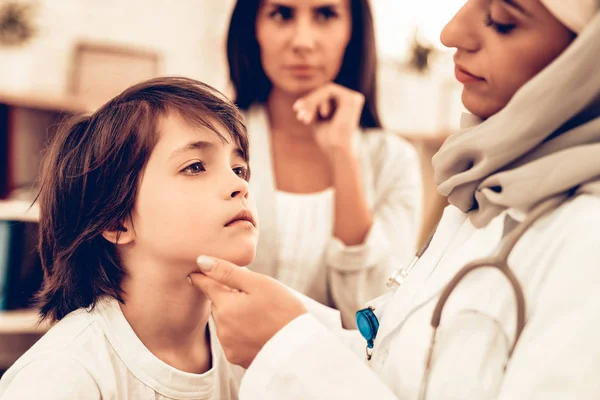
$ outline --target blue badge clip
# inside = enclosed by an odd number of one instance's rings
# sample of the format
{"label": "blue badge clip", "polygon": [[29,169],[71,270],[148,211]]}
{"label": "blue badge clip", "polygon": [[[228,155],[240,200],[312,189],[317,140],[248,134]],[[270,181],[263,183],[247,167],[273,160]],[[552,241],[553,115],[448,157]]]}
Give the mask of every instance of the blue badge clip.
{"label": "blue badge clip", "polygon": [[374,307],[368,307],[358,311],[356,314],[356,321],[358,329],[362,336],[366,339],[367,343],[367,359],[371,359],[371,351],[374,346],[374,341],[377,335],[379,327],[379,322],[377,317],[374,312]]}

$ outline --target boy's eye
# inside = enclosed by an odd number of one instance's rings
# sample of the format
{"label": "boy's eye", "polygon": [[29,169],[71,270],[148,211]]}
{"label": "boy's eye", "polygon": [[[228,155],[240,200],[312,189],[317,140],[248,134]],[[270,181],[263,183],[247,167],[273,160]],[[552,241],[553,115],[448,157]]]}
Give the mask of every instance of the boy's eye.
{"label": "boy's eye", "polygon": [[316,10],[316,17],[319,22],[325,22],[331,19],[339,17],[338,16],[338,15],[334,9],[330,7],[321,7]]}
{"label": "boy's eye", "polygon": [[281,6],[277,6],[276,8],[269,13],[269,17],[272,19],[280,22],[290,20],[293,16],[292,9],[289,7]]}
{"label": "boy's eye", "polygon": [[516,24],[508,24],[500,23],[492,19],[491,13],[487,13],[485,23],[486,26],[494,28],[499,34],[505,35],[511,32],[516,26]]}
{"label": "boy's eye", "polygon": [[238,167],[234,167],[233,170],[236,175],[243,179],[248,180],[248,168],[244,166],[240,166]]}
{"label": "boy's eye", "polygon": [[205,166],[203,165],[205,164],[200,161],[198,161],[185,167],[181,172],[183,172],[190,175],[196,175],[200,173],[205,171]]}

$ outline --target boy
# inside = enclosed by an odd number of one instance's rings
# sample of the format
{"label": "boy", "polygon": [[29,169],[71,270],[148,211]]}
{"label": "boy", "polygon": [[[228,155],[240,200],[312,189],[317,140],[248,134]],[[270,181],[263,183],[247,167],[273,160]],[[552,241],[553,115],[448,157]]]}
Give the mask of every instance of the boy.
{"label": "boy", "polygon": [[254,258],[258,234],[254,208],[248,192],[248,142],[244,125],[235,106],[216,90],[199,82],[183,78],[159,78],[132,86],[90,116],[81,117],[57,134],[47,154],[40,191],[40,250],[45,273],[45,284],[38,298],[42,317],[58,323],[9,369],[0,382],[0,398],[5,399],[119,399],[132,398],[181,399],[236,399],[243,369],[228,363],[220,346],[210,316],[210,305],[206,297],[187,283],[186,277],[197,268],[195,262],[197,253],[206,253],[246,266]]}

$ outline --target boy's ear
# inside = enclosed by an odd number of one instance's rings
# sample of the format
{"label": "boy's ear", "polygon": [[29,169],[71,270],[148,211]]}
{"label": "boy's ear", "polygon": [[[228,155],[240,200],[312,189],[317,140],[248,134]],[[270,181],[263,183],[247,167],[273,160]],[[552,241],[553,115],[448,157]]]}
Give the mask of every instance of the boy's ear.
{"label": "boy's ear", "polygon": [[128,220],[118,224],[114,229],[103,231],[102,235],[105,239],[114,244],[121,245],[132,243],[134,239],[134,231],[131,224]]}

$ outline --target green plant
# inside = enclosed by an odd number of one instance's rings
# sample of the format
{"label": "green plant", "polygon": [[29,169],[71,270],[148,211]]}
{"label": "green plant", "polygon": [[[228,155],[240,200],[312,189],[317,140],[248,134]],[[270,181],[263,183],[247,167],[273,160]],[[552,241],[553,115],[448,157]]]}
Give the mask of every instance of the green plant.
{"label": "green plant", "polygon": [[0,45],[12,46],[16,46],[24,44],[33,38],[37,32],[35,26],[33,19],[34,10],[34,6],[31,4],[10,1],[3,4],[0,3]]}
{"label": "green plant", "polygon": [[418,37],[418,31],[415,31],[412,41],[410,51],[410,57],[408,61],[408,66],[412,69],[420,73],[426,73],[429,71],[431,58],[435,55],[436,49],[431,45],[425,44],[421,42]]}

